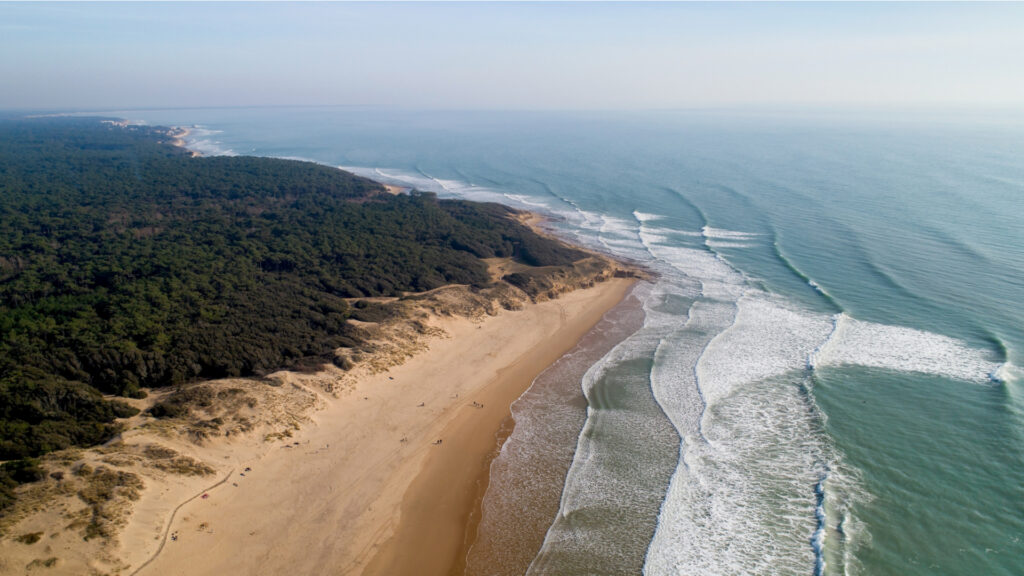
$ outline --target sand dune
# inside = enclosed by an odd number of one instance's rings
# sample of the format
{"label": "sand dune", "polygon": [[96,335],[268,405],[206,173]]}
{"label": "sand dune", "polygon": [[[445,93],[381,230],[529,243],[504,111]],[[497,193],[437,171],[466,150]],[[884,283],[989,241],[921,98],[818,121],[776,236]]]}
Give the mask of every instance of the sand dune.
{"label": "sand dune", "polygon": [[[249,461],[227,453],[224,459],[236,462],[232,478],[182,506],[166,530],[177,535],[142,571],[140,575],[309,574],[446,574],[462,542],[466,518],[473,504],[477,479],[495,445],[495,433],[508,415],[509,403],[525,390],[536,374],[566,351],[624,296],[632,280],[616,279],[551,300],[477,321],[461,318],[435,318],[432,323],[450,336],[430,340],[428,350],[387,371],[360,379],[338,399],[321,394],[325,407],[312,415],[312,423]],[[143,542],[131,538],[131,525],[122,540],[125,550]]]}

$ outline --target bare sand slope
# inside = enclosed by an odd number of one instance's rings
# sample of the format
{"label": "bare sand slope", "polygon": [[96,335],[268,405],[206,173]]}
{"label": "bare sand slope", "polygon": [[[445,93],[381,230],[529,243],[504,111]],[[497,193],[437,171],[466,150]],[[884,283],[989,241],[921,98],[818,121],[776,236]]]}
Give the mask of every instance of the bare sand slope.
{"label": "bare sand slope", "polygon": [[[187,491],[173,491],[159,508],[171,510],[187,497],[199,496],[178,507],[166,533],[177,535],[140,571],[139,575],[338,574],[447,574],[461,546],[481,470],[495,447],[495,434],[509,414],[509,406],[543,369],[567,351],[625,295],[634,280],[614,279],[515,311],[504,311],[481,322],[460,318],[434,318],[433,324],[445,330],[450,337],[431,339],[428,350],[387,371],[362,378],[339,398],[321,397],[326,406],[312,415],[313,423],[268,449],[223,454],[224,468],[202,481],[207,485],[226,480],[210,489],[194,481]],[[132,534],[143,532],[134,520],[126,529],[121,540],[124,554],[132,557],[130,573],[145,561],[138,549],[145,548],[150,556],[157,546],[151,519],[142,540]]]}

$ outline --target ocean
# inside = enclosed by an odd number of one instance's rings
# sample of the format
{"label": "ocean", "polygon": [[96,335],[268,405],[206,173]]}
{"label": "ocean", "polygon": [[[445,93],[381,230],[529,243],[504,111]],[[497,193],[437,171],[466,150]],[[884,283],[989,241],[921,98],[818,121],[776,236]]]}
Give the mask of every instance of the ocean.
{"label": "ocean", "polygon": [[245,154],[307,159],[448,197],[500,202],[549,215],[552,229],[569,239],[655,271],[653,281],[639,284],[627,309],[607,318],[599,328],[615,338],[583,346],[546,373],[513,407],[517,426],[493,464],[478,538],[466,561],[471,574],[776,574],[1011,575],[1024,573],[1024,179],[1024,118],[992,112],[928,111],[437,112],[387,111],[353,108],[257,108],[117,111],[114,115],[155,124],[194,126],[188,145],[206,154]]}

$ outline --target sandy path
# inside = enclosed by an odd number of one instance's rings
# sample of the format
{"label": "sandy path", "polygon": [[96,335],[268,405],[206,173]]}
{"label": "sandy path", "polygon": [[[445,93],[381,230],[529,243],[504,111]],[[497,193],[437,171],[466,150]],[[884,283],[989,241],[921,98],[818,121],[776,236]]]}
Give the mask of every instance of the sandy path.
{"label": "sandy path", "polygon": [[148,560],[130,574],[134,576],[144,569],[158,557],[167,543],[168,538],[171,533],[170,528],[174,523],[175,516],[182,507],[212,490],[213,490],[227,482],[234,474],[236,470],[232,469],[222,479],[197,493],[187,500],[181,503],[172,510],[166,529],[162,533],[161,540],[158,548]]}

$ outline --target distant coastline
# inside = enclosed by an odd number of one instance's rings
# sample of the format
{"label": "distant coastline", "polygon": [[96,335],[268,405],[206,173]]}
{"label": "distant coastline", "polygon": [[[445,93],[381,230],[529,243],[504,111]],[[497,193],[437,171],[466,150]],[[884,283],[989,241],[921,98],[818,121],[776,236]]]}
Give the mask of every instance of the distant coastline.
{"label": "distant coastline", "polygon": [[198,157],[203,156],[201,152],[188,146],[187,140],[193,129],[186,127],[176,126],[168,129],[167,134],[171,139],[170,143],[174,146],[185,149],[190,153],[192,157]]}

